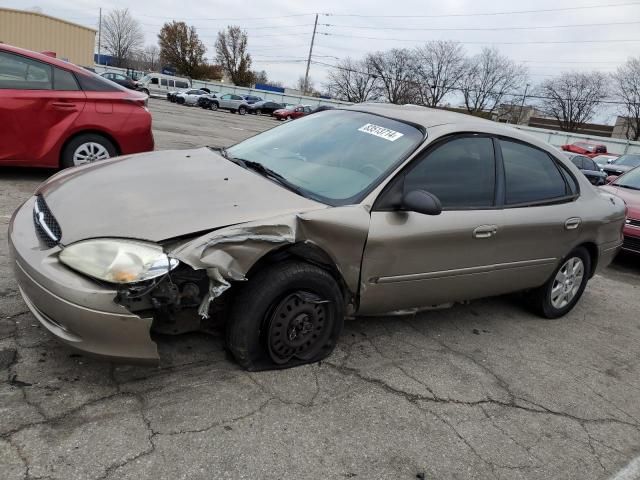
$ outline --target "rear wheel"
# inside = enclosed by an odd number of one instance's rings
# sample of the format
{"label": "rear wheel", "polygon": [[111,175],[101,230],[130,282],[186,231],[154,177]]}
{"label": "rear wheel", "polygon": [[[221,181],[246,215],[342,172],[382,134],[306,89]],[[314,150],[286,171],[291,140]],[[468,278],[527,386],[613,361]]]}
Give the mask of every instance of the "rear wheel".
{"label": "rear wheel", "polygon": [[263,113],[262,109],[257,109],[256,112],[257,115],[261,115]]}
{"label": "rear wheel", "polygon": [[64,168],[83,165],[97,161],[111,158],[117,155],[117,151],[113,143],[101,135],[95,134],[82,134],[70,141],[63,150],[61,161],[61,167]]}
{"label": "rear wheel", "polygon": [[210,106],[211,110],[215,111],[218,110],[219,106],[220,105],[216,102],[212,102]]}
{"label": "rear wheel", "polygon": [[289,114],[286,118],[286,120],[290,121],[291,119],[292,121],[292,118]]}
{"label": "rear wheel", "polygon": [[246,113],[246,107],[242,106],[241,105],[238,109],[238,114],[243,115],[247,114]]}
{"label": "rear wheel", "polygon": [[580,247],[571,252],[560,264],[551,277],[543,286],[529,293],[529,303],[534,311],[545,318],[558,318],[572,310],[582,295],[589,279],[591,268],[591,258],[586,248]]}
{"label": "rear wheel", "polygon": [[338,284],[328,272],[314,265],[296,262],[285,262],[264,269],[251,278],[235,299],[230,318],[226,328],[227,346],[241,366],[249,370],[259,370],[285,368],[320,361],[333,351],[343,326],[344,316],[344,300]]}
{"label": "rear wheel", "polygon": [[182,97],[177,97],[176,100],[177,103],[182,105],[183,104],[185,103],[185,99]]}

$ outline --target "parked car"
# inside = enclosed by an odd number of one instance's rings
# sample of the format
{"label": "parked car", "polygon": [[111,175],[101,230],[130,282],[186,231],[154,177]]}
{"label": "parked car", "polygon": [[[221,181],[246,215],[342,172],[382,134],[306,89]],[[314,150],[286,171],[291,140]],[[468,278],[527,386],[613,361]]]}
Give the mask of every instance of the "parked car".
{"label": "parked car", "polygon": [[155,73],[150,73],[138,80],[138,89],[148,95],[159,95],[163,96],[168,94],[169,92],[191,88],[191,80],[187,78],[183,78],[170,75]]}
{"label": "parked car", "polygon": [[562,145],[560,149],[574,153],[581,154],[587,156],[591,158],[601,154],[607,154],[607,149],[606,145],[589,142],[575,142],[572,144]]}
{"label": "parked car", "polygon": [[9,226],[9,242],[20,290],[29,308],[46,329],[74,348],[123,360],[158,361],[158,353],[149,329],[180,332],[198,329],[202,318],[225,324],[227,348],[246,369],[282,368],[318,361],[330,355],[338,342],[345,314],[363,316],[453,303],[524,290],[529,306],[545,318],[559,318],[575,307],[591,276],[608,265],[620,249],[626,208],[622,199],[593,188],[575,166],[547,144],[507,126],[456,113],[413,106],[363,104],[319,112],[258,134],[230,148],[156,152],[60,173],[42,184],[14,215]]}
{"label": "parked car", "polygon": [[137,88],[137,83],[131,78],[125,75],[119,73],[113,72],[106,72],[99,75],[122,86],[129,89],[136,90]]}
{"label": "parked car", "polygon": [[237,112],[241,115],[246,114],[249,109],[249,104],[242,96],[234,94],[225,94],[211,100],[210,108],[213,110],[223,109],[231,111],[233,113]]}
{"label": "parked car", "polygon": [[245,95],[243,97],[249,105],[256,104],[254,103],[259,102],[263,101],[262,97],[255,96],[251,95]]}
{"label": "parked car", "polygon": [[607,174],[603,172],[601,168],[589,157],[582,155],[565,152],[566,155],[571,161],[587,178],[592,184],[597,186],[606,184]]}
{"label": "parked car", "polygon": [[175,99],[176,103],[180,104],[191,105],[197,105],[200,98],[211,93],[207,90],[199,89],[190,89],[179,92],[175,95]]}
{"label": "parked car", "polygon": [[594,161],[601,167],[614,162],[619,156],[620,155],[610,154],[603,154],[593,157]]}
{"label": "parked car", "polygon": [[210,109],[212,101],[220,96],[221,96],[219,92],[210,92],[209,94],[201,96],[198,100],[197,105],[205,109]]}
{"label": "parked car", "polygon": [[604,172],[609,176],[619,176],[635,168],[636,167],[640,166],[640,153],[636,154],[626,154],[621,156],[612,163],[608,165],[602,167]]}
{"label": "parked car", "polygon": [[301,105],[297,105],[297,106],[276,110],[273,114],[274,117],[280,120],[290,120],[299,118],[303,116],[307,115],[312,112],[312,108],[309,106]]}
{"label": "parked car", "polygon": [[624,241],[622,249],[636,254],[640,254],[640,167],[637,167],[614,180],[613,182],[601,188],[610,193],[617,195],[625,201],[628,210],[626,222],[623,233],[624,235]]}
{"label": "parked car", "polygon": [[276,110],[282,109],[285,105],[275,102],[262,100],[249,105],[249,113],[261,115],[259,114],[268,114],[272,115]]}
{"label": "parked car", "polygon": [[151,116],[146,107],[147,95],[127,89],[85,69],[49,56],[0,43],[0,116],[3,120],[0,129],[0,165],[26,166],[54,168],[75,166],[120,155],[153,150],[154,142],[151,127]]}

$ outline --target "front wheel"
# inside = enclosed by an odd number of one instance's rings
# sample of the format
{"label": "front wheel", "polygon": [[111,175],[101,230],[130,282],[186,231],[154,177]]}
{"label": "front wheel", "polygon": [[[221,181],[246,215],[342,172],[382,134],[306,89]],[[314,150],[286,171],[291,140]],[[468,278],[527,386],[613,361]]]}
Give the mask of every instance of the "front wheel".
{"label": "front wheel", "polygon": [[529,293],[529,303],[533,310],[541,316],[549,319],[558,318],[571,311],[583,294],[591,272],[591,258],[586,248],[580,247],[571,252],[568,256],[563,259],[550,278],[543,286]]}
{"label": "front wheel", "polygon": [[240,365],[249,370],[260,370],[286,368],[319,361],[327,357],[335,347],[344,323],[344,301],[342,293],[336,281],[329,272],[311,264],[289,261],[268,267],[260,271],[243,286],[234,301],[229,321],[226,327],[226,339],[227,347]]}
{"label": "front wheel", "polygon": [[246,113],[246,107],[242,106],[238,108],[238,114],[241,115],[245,115]]}

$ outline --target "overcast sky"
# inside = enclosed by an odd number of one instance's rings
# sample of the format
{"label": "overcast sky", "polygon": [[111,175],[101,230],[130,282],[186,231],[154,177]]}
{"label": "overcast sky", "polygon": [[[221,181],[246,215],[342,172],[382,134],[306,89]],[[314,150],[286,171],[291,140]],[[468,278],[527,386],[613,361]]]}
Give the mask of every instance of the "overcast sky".
{"label": "overcast sky", "polygon": [[[207,48],[207,57],[213,58],[216,32],[230,24],[239,25],[247,31],[255,69],[267,71],[269,78],[293,87],[304,72],[315,12],[335,15],[320,15],[313,60],[331,64],[347,56],[358,58],[370,51],[401,47],[412,47],[431,39],[450,39],[462,42],[468,54],[475,54],[485,45],[495,45],[503,53],[528,66],[532,85],[563,70],[596,70],[609,73],[631,56],[640,56],[640,1],[620,0],[454,0],[443,1],[423,0],[396,0],[392,2],[366,2],[351,0],[325,0],[316,2],[295,0],[239,0],[213,1],[191,0],[138,0],[134,2],[123,0],[0,0],[0,6],[19,9],[38,7],[45,13],[96,28],[99,7],[103,7],[103,14],[110,9],[128,7],[144,29],[147,44],[156,43],[158,32],[164,21],[183,20],[196,27]],[[328,66],[312,65],[310,75],[318,87],[325,80]],[[475,15],[488,13],[570,8],[573,10],[497,15]],[[523,29],[508,30],[504,28],[564,26],[561,28]],[[566,25],[599,24],[594,26],[566,27]],[[575,42],[581,43],[533,43],[538,42]],[[592,6],[603,6],[599,8],[574,9]],[[351,14],[362,16],[338,16]]]}

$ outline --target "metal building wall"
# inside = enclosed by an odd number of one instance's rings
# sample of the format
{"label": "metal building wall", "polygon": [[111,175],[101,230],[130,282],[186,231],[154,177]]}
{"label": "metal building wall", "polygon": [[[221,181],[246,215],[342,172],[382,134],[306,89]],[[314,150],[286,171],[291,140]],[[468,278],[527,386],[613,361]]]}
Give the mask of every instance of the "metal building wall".
{"label": "metal building wall", "polygon": [[39,52],[46,51],[56,52],[57,57],[82,66],[92,66],[96,31],[92,29],[36,12],[0,8],[0,42]]}

